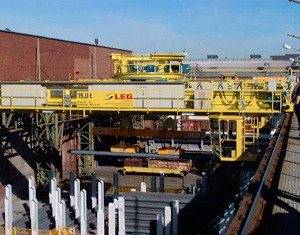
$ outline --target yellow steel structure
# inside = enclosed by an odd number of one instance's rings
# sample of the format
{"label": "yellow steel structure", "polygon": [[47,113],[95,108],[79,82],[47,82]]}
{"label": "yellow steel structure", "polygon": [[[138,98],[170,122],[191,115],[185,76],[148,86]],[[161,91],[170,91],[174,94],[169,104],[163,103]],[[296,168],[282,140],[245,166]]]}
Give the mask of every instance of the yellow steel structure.
{"label": "yellow steel structure", "polygon": [[185,150],[180,148],[172,147],[164,147],[159,149],[158,150],[158,154],[161,155],[175,155],[179,156],[184,154],[185,152]]}
{"label": "yellow steel structure", "polygon": [[115,146],[111,146],[110,149],[111,152],[115,152],[120,153],[118,152],[125,153],[137,153],[137,146],[133,146],[119,145],[113,145]]}
{"label": "yellow steel structure", "polygon": [[[203,114],[246,114],[252,116],[265,116],[269,114],[293,111],[291,96],[294,86],[294,82],[288,78],[277,80],[274,89],[270,90],[269,86],[270,81],[276,80],[269,78],[269,81],[247,80],[238,80],[230,81],[226,80],[214,81],[184,82],[139,82],[138,85],[142,88],[134,88],[126,89],[127,84],[131,85],[134,83],[126,82],[96,82],[92,83],[82,82],[18,82],[0,82],[0,110],[8,112],[61,112],[80,113],[85,116],[90,113],[119,112],[165,113],[180,114],[180,113]],[[161,102],[166,101],[171,103],[165,107],[157,105],[152,102]],[[102,89],[93,88],[93,85],[109,85]],[[172,85],[179,85],[180,89],[167,88]],[[164,98],[159,95],[170,93],[170,97]],[[26,90],[30,91],[30,95],[22,95]],[[40,85],[36,88],[28,87],[28,85]],[[114,89],[108,87],[115,85]],[[137,103],[142,101],[142,106]],[[18,84],[16,87],[12,84]]]}
{"label": "yellow steel structure", "polygon": [[160,168],[142,167],[136,167],[124,166],[123,171],[124,175],[129,172],[134,173],[147,173],[154,174],[152,173],[158,174],[163,171],[165,175],[166,174],[174,174],[181,175],[183,178],[184,174],[184,173],[182,169],[178,169]]}
{"label": "yellow steel structure", "polygon": [[114,62],[114,77],[120,79],[129,79],[133,80],[138,79],[149,80],[147,79],[153,80],[166,79],[170,80],[175,79],[183,79],[182,66],[182,60],[187,56],[184,54],[159,54],[155,53],[148,55],[132,55],[124,54],[126,55],[118,54],[112,54],[111,57]]}
{"label": "yellow steel structure", "polygon": [[216,116],[210,116],[211,137],[211,141],[214,154],[218,157],[223,161],[254,161],[257,159],[259,152],[258,153],[259,135],[259,123],[260,121],[258,117],[250,117],[246,118],[242,116]]}
{"label": "yellow steel structure", "polygon": [[[182,60],[186,58],[184,54],[153,54],[145,56],[111,54],[114,61],[115,76],[114,80],[87,80],[64,82],[28,82],[24,81],[16,82],[0,82],[0,112],[44,112],[48,113],[65,112],[84,116],[95,113],[145,113],[192,115],[207,115],[211,117],[211,138],[215,155],[224,161],[253,160],[257,155],[256,148],[258,144],[259,129],[264,125],[266,118],[273,114],[293,111],[293,105],[291,98],[296,81],[294,76],[282,77],[256,77],[252,79],[234,79],[204,80],[191,81],[182,79]],[[236,131],[231,130],[236,125]]]}

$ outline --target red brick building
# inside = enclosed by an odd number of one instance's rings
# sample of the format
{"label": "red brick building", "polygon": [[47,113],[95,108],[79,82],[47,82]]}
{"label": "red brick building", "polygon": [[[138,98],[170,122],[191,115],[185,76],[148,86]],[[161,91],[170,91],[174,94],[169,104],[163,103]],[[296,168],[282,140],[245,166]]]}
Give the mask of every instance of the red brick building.
{"label": "red brick building", "polygon": [[[109,54],[113,53],[128,54],[133,52],[120,49],[62,40],[44,37],[25,34],[5,31],[0,30],[0,80],[4,81],[13,80],[29,80],[31,81],[38,80],[40,71],[41,80],[68,80],[73,77],[73,70],[79,70],[78,79],[90,79],[95,77],[98,79],[104,79],[111,78],[113,74],[113,64]],[[97,73],[93,72],[94,69]]]}

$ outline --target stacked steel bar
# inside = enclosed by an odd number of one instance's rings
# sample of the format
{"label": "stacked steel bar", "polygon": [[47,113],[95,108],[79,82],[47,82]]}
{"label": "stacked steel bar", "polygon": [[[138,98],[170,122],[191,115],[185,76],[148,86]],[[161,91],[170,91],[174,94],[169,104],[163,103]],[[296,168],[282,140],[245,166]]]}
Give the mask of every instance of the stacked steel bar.
{"label": "stacked steel bar", "polygon": [[175,200],[179,200],[179,234],[218,234],[218,220],[216,219],[223,211],[224,206],[222,200],[205,197],[199,195],[183,194],[172,194],[131,192],[124,195],[125,205],[126,233],[139,234],[156,234],[156,226],[157,214],[164,214],[165,206],[172,206],[172,202]]}

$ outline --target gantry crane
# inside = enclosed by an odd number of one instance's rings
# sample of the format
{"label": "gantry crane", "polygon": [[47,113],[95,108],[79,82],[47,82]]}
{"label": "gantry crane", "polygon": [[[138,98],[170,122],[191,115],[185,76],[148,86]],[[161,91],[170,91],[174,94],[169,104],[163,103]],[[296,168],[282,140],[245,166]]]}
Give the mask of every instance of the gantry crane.
{"label": "gantry crane", "polygon": [[256,159],[259,140],[259,129],[265,125],[266,119],[272,115],[293,111],[293,104],[291,100],[292,92],[296,82],[296,78],[292,76],[282,77],[266,77],[240,80],[236,78],[227,78],[212,80],[187,80],[183,78],[182,67],[182,61],[186,54],[151,54],[147,56],[137,55],[129,55],[111,54],[114,62],[114,80],[104,80],[52,81],[33,82],[29,81],[8,82],[0,81],[0,111],[5,112],[19,112],[70,113],[85,116],[92,114],[115,113],[137,114],[196,115],[208,115],[210,120],[210,134],[213,153],[223,161],[250,161]]}

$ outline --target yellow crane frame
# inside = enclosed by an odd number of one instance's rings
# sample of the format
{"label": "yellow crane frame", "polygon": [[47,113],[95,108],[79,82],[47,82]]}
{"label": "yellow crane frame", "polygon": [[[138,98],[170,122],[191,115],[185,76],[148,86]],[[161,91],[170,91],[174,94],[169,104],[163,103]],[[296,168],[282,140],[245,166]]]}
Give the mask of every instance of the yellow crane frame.
{"label": "yellow crane frame", "polygon": [[[295,83],[295,77],[291,76],[285,77],[258,77],[251,79],[236,79],[202,80],[192,81],[183,79],[182,64],[185,54],[153,54],[147,55],[131,55],[111,54],[114,64],[114,80],[84,80],[65,82],[51,82],[47,81],[39,82],[0,82],[0,111],[5,112],[67,112],[85,116],[94,113],[156,113],[160,114],[209,115],[211,120],[213,151],[221,160],[230,161],[255,159],[258,154],[254,152],[258,144],[259,129],[267,116],[284,112],[293,112],[293,105],[291,98]],[[229,127],[230,120],[236,122],[236,138],[232,139],[227,133],[226,139],[221,135],[222,123],[227,122]],[[218,128],[214,128],[213,122],[218,122]]]}
{"label": "yellow crane frame", "polygon": [[149,55],[111,54],[111,57],[114,63],[114,78],[120,79],[143,80],[162,80],[160,79],[174,80],[183,79],[182,66],[182,60],[187,56],[184,54],[162,54],[154,53]]}

